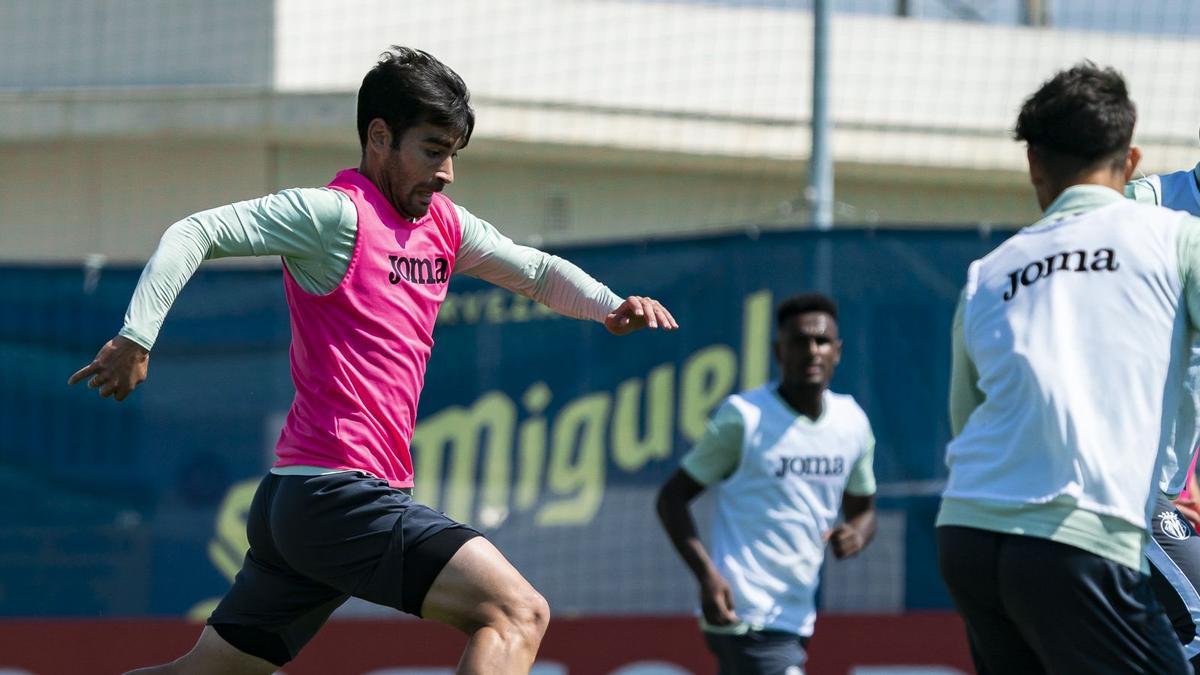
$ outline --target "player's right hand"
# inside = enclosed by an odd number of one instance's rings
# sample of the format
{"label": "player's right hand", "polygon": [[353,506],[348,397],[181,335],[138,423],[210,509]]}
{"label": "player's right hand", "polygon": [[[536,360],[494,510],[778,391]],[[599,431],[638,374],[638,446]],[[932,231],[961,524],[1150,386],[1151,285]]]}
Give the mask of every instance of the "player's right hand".
{"label": "player's right hand", "polygon": [[701,582],[700,596],[701,606],[705,621],[708,625],[721,626],[732,625],[740,622],[734,611],[734,606],[732,590],[727,581],[722,578],[719,574],[713,573]]}
{"label": "player's right hand", "polygon": [[671,313],[658,301],[652,298],[639,296],[629,296],[623,303],[606,316],[604,323],[607,330],[614,335],[622,336],[644,328],[656,329],[660,328],[667,331],[678,329],[678,325]]}
{"label": "player's right hand", "polygon": [[98,390],[101,397],[111,396],[120,402],[147,378],[149,353],[145,348],[133,341],[118,335],[103,346],[91,363],[77,371],[69,378],[68,385],[73,385],[90,377],[87,387]]}

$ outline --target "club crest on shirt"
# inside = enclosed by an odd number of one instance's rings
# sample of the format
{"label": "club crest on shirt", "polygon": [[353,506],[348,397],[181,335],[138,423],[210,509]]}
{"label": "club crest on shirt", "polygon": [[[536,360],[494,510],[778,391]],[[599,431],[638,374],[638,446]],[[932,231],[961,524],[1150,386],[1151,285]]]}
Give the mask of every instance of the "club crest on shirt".
{"label": "club crest on shirt", "polygon": [[394,285],[398,284],[402,281],[420,285],[443,284],[448,281],[449,273],[449,262],[445,257],[427,258],[420,258],[389,255],[390,267],[388,278],[389,282]]}
{"label": "club crest on shirt", "polygon": [[1190,532],[1187,526],[1183,523],[1175,512],[1171,511],[1164,511],[1157,515],[1160,531],[1167,536],[1173,539],[1182,541],[1190,537]]}

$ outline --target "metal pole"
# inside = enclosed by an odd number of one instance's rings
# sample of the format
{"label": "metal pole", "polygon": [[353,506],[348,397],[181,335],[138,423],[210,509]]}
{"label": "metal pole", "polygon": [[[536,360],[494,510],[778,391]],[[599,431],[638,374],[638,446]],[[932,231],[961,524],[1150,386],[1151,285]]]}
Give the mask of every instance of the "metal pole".
{"label": "metal pole", "polygon": [[1022,22],[1024,25],[1036,27],[1043,27],[1048,25],[1048,16],[1046,4],[1043,0],[1026,0],[1021,4]]}
{"label": "metal pole", "polygon": [[812,125],[812,141],[808,195],[811,208],[812,225],[819,230],[831,229],[833,224],[833,175],[829,139],[830,124],[828,113],[828,57],[830,0],[814,0],[813,60]]}

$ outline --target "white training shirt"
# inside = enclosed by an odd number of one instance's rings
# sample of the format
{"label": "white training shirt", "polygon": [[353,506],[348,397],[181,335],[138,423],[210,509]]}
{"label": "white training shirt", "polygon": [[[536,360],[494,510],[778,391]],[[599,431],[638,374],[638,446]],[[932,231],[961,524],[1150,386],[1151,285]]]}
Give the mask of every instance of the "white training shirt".
{"label": "white training shirt", "polygon": [[1126,195],[1140,202],[1155,204],[1174,210],[1185,211],[1195,216],[1200,216],[1200,163],[1192,169],[1178,171],[1166,174],[1148,176],[1132,182],[1127,186]]}
{"label": "white training shirt", "polygon": [[1093,210],[1039,223],[1021,231],[969,268],[963,311],[965,347],[976,370],[983,399],[946,451],[950,473],[945,498],[1033,505],[1069,499],[1080,509],[1145,527],[1152,496],[1162,477],[1172,476],[1174,493],[1189,455],[1173,446],[1173,431],[1188,355],[1188,319],[1177,243],[1187,215],[1122,199]]}
{"label": "white training shirt", "polygon": [[[806,636],[812,635],[815,618],[815,595],[825,548],[824,535],[837,521],[844,492],[862,496],[875,494],[872,466],[874,440],[867,417],[851,396],[824,392],[822,415],[814,421],[796,412],[780,398],[774,383],[729,397],[715,413],[708,435],[683,459],[682,466],[697,482],[714,487],[715,509],[709,556],[733,589],[734,609],[745,628],[779,630]],[[714,472],[728,457],[731,445],[737,447],[736,463],[731,471]],[[721,431],[735,428],[740,420],[741,437],[720,443]]]}

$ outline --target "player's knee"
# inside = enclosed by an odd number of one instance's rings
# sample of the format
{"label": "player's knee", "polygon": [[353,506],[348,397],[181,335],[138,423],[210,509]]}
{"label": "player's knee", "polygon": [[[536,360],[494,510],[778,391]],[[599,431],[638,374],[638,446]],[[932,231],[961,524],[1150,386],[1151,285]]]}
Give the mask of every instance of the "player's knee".
{"label": "player's knee", "polygon": [[517,597],[509,609],[510,620],[524,641],[537,645],[540,642],[549,624],[550,610],[548,603],[542,595],[531,587]]}
{"label": "player's knee", "polygon": [[501,633],[505,638],[520,641],[535,647],[539,644],[549,624],[550,612],[549,605],[543,596],[531,587],[529,587],[506,598],[492,607],[486,624]]}
{"label": "player's knee", "polygon": [[527,615],[527,623],[530,629],[536,635],[536,639],[539,643],[549,625],[550,615],[550,608],[548,603],[542,595],[534,590],[528,599],[526,611]]}

